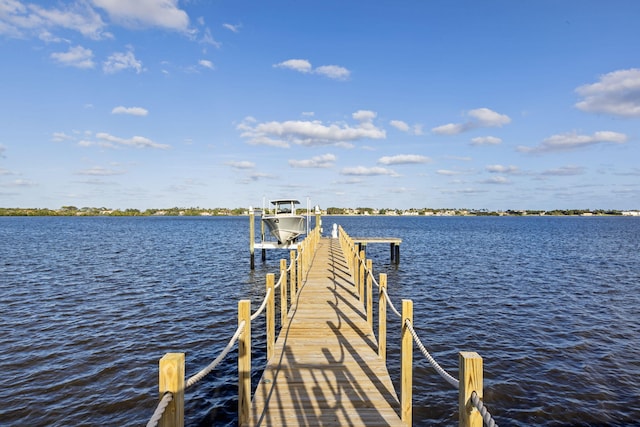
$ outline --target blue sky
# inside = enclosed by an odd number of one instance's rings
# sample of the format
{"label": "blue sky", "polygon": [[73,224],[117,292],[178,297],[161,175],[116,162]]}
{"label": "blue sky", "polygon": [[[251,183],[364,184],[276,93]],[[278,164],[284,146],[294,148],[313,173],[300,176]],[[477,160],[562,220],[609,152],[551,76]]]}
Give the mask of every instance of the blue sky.
{"label": "blue sky", "polygon": [[58,208],[66,205],[115,208],[222,207],[261,206],[263,198],[295,197],[325,207],[524,209],[640,209],[640,2],[635,0],[593,1],[311,1],[97,0],[55,1],[0,0],[0,207]]}

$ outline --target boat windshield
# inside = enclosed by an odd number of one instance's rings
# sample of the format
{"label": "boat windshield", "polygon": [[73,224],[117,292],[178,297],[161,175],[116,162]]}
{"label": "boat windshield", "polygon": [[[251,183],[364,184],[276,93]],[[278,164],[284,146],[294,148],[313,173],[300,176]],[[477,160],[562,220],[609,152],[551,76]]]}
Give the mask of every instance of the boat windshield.
{"label": "boat windshield", "polygon": [[299,202],[287,200],[286,201],[282,200],[283,201],[277,201],[271,202],[275,205],[274,208],[274,212],[277,214],[296,214],[296,211],[295,204]]}

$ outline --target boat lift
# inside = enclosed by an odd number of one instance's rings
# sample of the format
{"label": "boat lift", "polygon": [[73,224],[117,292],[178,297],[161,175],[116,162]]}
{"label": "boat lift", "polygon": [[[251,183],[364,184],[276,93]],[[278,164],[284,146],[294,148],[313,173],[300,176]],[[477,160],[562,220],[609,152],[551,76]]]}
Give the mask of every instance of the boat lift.
{"label": "boat lift", "polygon": [[[261,260],[266,262],[266,250],[271,249],[280,249],[297,250],[298,246],[298,242],[280,243],[276,241],[265,239],[265,225],[263,221],[260,221],[261,228],[260,233],[260,242],[256,242],[255,233],[255,215],[256,211],[263,212],[265,208],[261,210],[257,210],[250,206],[249,210],[250,234],[249,238],[250,242],[250,268],[255,270],[255,249],[261,249]],[[307,199],[307,208],[306,231],[307,236],[309,232],[311,212],[310,203],[309,199]],[[321,226],[321,211],[318,205],[314,209],[316,220],[316,226]]]}

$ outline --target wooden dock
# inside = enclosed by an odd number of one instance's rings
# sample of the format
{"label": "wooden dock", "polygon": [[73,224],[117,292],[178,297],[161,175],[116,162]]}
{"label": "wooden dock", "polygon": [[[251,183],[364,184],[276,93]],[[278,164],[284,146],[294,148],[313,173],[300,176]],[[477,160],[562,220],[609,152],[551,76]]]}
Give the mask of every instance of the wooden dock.
{"label": "wooden dock", "polygon": [[291,306],[288,317],[275,344],[275,350],[255,391],[248,424],[252,426],[349,426],[353,425],[374,426],[402,426],[400,415],[400,404],[384,362],[378,355],[376,338],[367,321],[364,305],[360,300],[338,239],[321,238],[311,266],[296,299]]}

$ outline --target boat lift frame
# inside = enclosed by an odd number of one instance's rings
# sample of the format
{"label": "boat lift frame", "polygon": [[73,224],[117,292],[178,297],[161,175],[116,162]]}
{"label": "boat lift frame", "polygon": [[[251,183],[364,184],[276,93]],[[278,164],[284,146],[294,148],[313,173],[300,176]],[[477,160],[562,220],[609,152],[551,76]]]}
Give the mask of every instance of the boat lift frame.
{"label": "boat lift frame", "polygon": [[[250,234],[249,238],[250,242],[250,268],[255,270],[255,249],[261,249],[261,260],[266,262],[266,250],[271,249],[282,249],[297,250],[298,246],[298,242],[286,243],[281,244],[276,241],[265,240],[265,229],[264,222],[260,220],[261,228],[261,233],[260,242],[255,242],[255,215],[256,209],[250,206],[249,210]],[[307,236],[309,232],[311,212],[309,199],[307,199],[307,221],[306,219]],[[316,226],[321,226],[321,211],[318,205],[314,210],[316,218]],[[264,212],[264,208],[259,212]]]}

